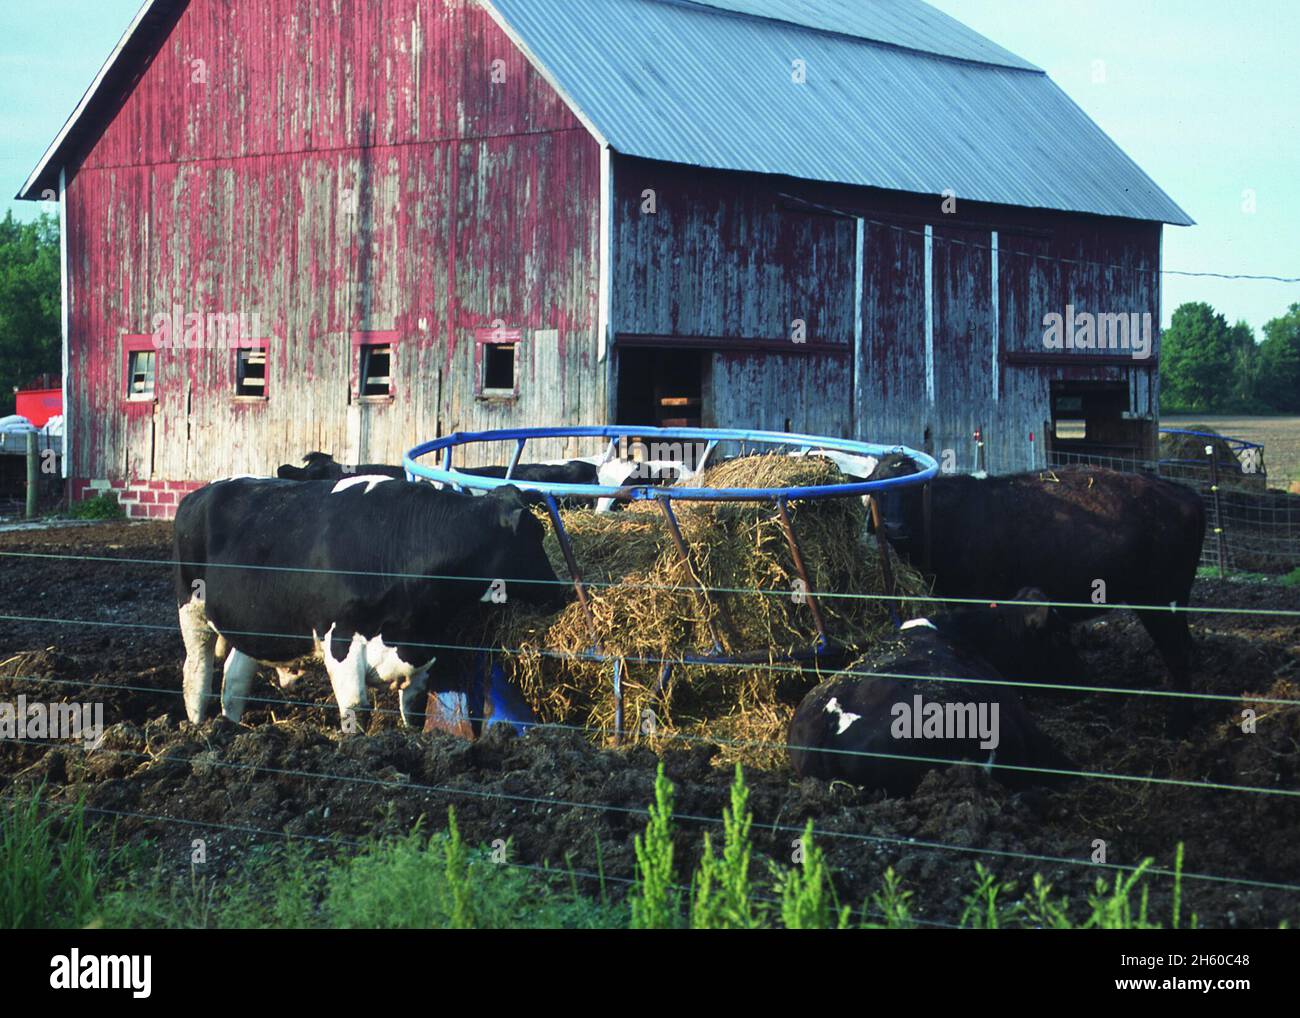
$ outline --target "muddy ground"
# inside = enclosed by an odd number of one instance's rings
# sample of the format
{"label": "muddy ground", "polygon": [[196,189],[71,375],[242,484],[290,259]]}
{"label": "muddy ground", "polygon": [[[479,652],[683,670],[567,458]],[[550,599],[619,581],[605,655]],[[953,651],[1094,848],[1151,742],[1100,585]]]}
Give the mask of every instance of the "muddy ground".
{"label": "muddy ground", "polygon": [[[102,749],[88,754],[74,745],[0,743],[0,795],[44,780],[59,799],[83,795],[96,816],[114,819],[118,841],[151,841],[181,877],[189,865],[191,838],[205,837],[211,867],[233,866],[251,845],[283,836],[356,839],[374,833],[404,833],[422,815],[430,827],[444,827],[447,805],[455,805],[463,832],[475,843],[510,837],[514,860],[630,877],[634,864],[631,836],[643,827],[657,758],[650,750],[601,748],[576,732],[538,728],[524,737],[495,733],[478,743],[397,730],[391,715],[374,715],[367,735],[340,736],[323,673],[286,692],[261,675],[254,692],[261,698],[239,726],[218,720],[194,727],[185,720],[179,697],[181,652],[168,567],[169,523],[111,523],[0,535],[0,700],[103,702],[107,731]],[[1089,772],[1253,787],[1251,792],[1138,781],[1082,779],[1061,790],[1012,794],[974,767],[931,773],[912,797],[898,800],[839,784],[796,780],[788,769],[748,772],[758,851],[787,862],[796,832],[811,817],[837,874],[842,900],[859,905],[891,864],[916,892],[919,916],[930,922],[957,922],[977,859],[1024,887],[1036,870],[1080,906],[1098,875],[1097,869],[1022,855],[1087,860],[1102,839],[1111,863],[1132,864],[1149,855],[1171,867],[1175,843],[1186,843],[1186,871],[1242,880],[1300,885],[1300,800],[1266,791],[1300,789],[1300,708],[1259,705],[1257,732],[1240,732],[1241,702],[1198,701],[1195,727],[1184,741],[1166,738],[1161,700],[1152,697],[1038,690],[1025,699],[1040,724]],[[1196,692],[1300,699],[1300,618],[1199,614],[1194,619]],[[678,795],[679,835],[679,877],[686,878],[699,852],[701,829],[716,830],[731,777],[707,744],[692,744],[663,758]],[[1119,612],[1075,630],[1075,644],[1096,683],[1126,689],[1160,687],[1164,670],[1134,615]],[[1186,882],[1185,905],[1207,926],[1269,926],[1300,920],[1300,893],[1218,880]],[[1192,595],[1197,606],[1300,610],[1300,589],[1202,580]],[[1168,916],[1168,879],[1152,882],[1152,909]]]}

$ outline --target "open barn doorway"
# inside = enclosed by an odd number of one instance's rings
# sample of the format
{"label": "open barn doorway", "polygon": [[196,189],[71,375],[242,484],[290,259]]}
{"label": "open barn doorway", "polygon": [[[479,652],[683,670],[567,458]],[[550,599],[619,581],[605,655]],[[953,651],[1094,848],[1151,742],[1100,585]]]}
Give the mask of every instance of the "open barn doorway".
{"label": "open barn doorway", "polygon": [[[622,347],[618,354],[617,424],[630,426],[645,425],[664,428],[701,427],[706,417],[705,400],[708,367],[711,362],[709,352],[701,349],[674,347]],[[642,447],[629,452],[635,459],[674,460],[691,468],[704,450],[687,443],[675,442],[657,443],[652,448],[635,439],[629,444]]]}
{"label": "open barn doorway", "polygon": [[1150,459],[1154,436],[1154,423],[1149,417],[1133,412],[1130,383],[1126,381],[1073,381],[1055,380],[1050,383],[1051,413],[1048,435],[1050,464],[1092,463],[1098,465],[1118,465],[1118,461],[1133,462]]}
{"label": "open barn doorway", "polygon": [[658,427],[701,427],[704,414],[703,400],[706,353],[700,349],[633,347],[620,349],[618,369],[618,425],[648,425]]}

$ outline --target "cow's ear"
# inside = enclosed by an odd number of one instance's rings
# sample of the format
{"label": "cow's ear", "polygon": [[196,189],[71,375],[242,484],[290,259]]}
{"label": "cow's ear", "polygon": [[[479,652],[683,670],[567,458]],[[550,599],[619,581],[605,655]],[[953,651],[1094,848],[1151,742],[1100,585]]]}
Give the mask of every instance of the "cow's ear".
{"label": "cow's ear", "polygon": [[500,502],[499,509],[501,525],[513,533],[518,533],[523,523],[524,515],[529,515],[526,503],[519,489],[510,484],[496,489]]}

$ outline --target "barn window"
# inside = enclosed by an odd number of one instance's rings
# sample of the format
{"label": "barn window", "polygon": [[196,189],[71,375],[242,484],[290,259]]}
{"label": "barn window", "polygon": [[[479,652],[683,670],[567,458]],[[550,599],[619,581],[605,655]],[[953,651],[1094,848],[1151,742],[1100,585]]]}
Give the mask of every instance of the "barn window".
{"label": "barn window", "polygon": [[490,343],[484,345],[483,368],[483,381],[482,388],[485,393],[514,393],[516,385],[515,375],[517,343]]}
{"label": "barn window", "polygon": [[235,395],[239,397],[252,398],[265,398],[267,394],[267,351],[265,347],[259,348],[242,348],[237,351]]}
{"label": "barn window", "polygon": [[351,335],[352,352],[350,383],[350,399],[378,403],[392,402],[396,394],[396,373],[399,343],[402,334],[397,330],[355,330]]}
{"label": "barn window", "polygon": [[[519,359],[523,349],[523,329],[497,320],[492,325],[475,329],[476,396],[488,400],[514,399],[519,393]],[[537,341],[545,346],[558,345],[558,331],[542,330],[534,333]]]}
{"label": "barn window", "polygon": [[379,344],[365,344],[360,347],[360,385],[359,392],[362,397],[386,397],[392,395],[392,346],[388,344]]}
{"label": "barn window", "polygon": [[156,351],[152,350],[132,350],[128,352],[127,397],[132,400],[154,400],[155,393]]}

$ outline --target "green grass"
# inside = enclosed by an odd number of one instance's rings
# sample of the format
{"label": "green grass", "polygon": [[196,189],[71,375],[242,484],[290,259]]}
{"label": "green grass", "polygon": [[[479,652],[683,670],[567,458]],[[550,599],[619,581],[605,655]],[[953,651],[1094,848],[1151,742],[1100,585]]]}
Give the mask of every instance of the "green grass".
{"label": "green grass", "polygon": [[7,800],[0,818],[0,928],[53,928],[84,925],[92,914],[101,883],[101,862],[91,850],[81,809],[55,813],[42,808],[41,789],[22,797]]}
{"label": "green grass", "polygon": [[66,515],[71,518],[81,520],[113,520],[125,518],[125,512],[112,494],[103,494],[70,504]]}
{"label": "green grass", "polygon": [[[1243,571],[1239,572],[1229,571],[1223,579],[1231,582],[1290,587],[1300,585],[1300,566],[1285,574],[1272,574]],[[1197,578],[1219,580],[1220,578],[1218,567],[1202,566],[1197,569]]]}
{"label": "green grass", "polygon": [[[913,894],[891,867],[860,908],[839,902],[825,854],[814,840],[811,820],[793,843],[790,863],[768,860],[763,877],[755,873],[748,790],[738,767],[725,812],[720,850],[707,838],[700,862],[685,885],[675,867],[674,789],[660,766],[646,830],[635,838],[637,878],[625,901],[612,901],[602,874],[596,887],[582,886],[573,870],[511,866],[508,843],[472,848],[461,838],[454,811],[449,811],[447,832],[426,833],[419,824],[404,837],[368,840],[361,848],[279,843],[250,850],[235,870],[217,878],[206,866],[166,869],[153,844],[95,850],[80,807],[47,805],[39,791],[6,800],[0,810],[0,928],[84,927],[131,928],[763,928],[814,929],[858,927],[908,929],[924,925],[913,906]],[[1074,906],[1039,875],[1025,891],[977,863],[958,919],[963,928],[1137,929],[1162,927],[1149,909],[1148,859],[1133,870],[1097,879],[1084,901]],[[1178,845],[1168,929],[1182,926],[1181,877],[1184,851]]]}

